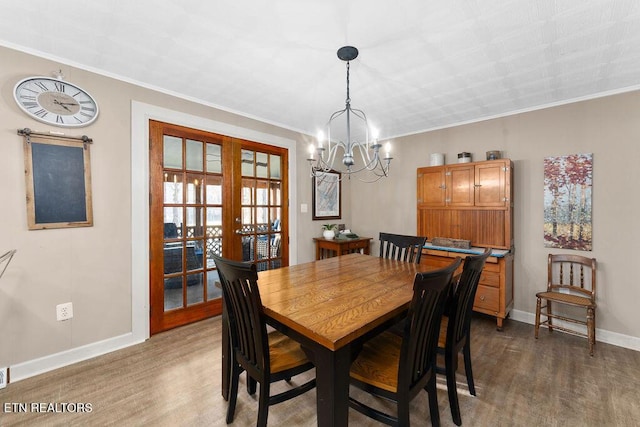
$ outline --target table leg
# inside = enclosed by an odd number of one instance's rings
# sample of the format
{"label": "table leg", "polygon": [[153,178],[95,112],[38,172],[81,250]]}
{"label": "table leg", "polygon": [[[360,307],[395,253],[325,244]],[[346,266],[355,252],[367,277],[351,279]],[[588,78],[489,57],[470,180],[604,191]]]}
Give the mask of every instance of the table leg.
{"label": "table leg", "polygon": [[316,349],[313,356],[313,361],[316,367],[317,419],[317,425],[320,427],[330,426],[339,427],[348,425],[348,418],[349,406],[348,402],[349,392],[349,373],[351,361],[349,346],[345,346],[335,352],[325,348]]}

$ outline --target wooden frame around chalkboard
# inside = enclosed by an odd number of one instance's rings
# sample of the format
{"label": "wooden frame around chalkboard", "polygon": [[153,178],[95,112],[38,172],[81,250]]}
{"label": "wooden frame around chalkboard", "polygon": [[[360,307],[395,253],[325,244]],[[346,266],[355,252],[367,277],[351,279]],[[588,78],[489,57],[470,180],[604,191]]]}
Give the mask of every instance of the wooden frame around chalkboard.
{"label": "wooden frame around chalkboard", "polygon": [[24,143],[28,229],[35,230],[58,228],[85,227],[93,226],[90,162],[90,143],[77,138],[38,136],[25,134]]}

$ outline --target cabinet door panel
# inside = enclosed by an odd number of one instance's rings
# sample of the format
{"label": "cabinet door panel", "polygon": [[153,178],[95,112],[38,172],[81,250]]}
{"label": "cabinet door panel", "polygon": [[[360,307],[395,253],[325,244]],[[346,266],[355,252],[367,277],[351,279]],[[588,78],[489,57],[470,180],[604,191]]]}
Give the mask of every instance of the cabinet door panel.
{"label": "cabinet door panel", "polygon": [[420,207],[441,207],[445,206],[445,168],[431,167],[418,169],[417,188],[417,202]]}
{"label": "cabinet door panel", "polygon": [[490,207],[498,207],[503,206],[507,203],[505,186],[506,178],[506,172],[503,162],[496,164],[478,164],[475,168],[475,206]]}
{"label": "cabinet door panel", "polygon": [[448,167],[446,174],[448,200],[447,201],[449,206],[473,206],[474,202],[474,188],[473,184],[474,180],[474,166],[462,166]]}

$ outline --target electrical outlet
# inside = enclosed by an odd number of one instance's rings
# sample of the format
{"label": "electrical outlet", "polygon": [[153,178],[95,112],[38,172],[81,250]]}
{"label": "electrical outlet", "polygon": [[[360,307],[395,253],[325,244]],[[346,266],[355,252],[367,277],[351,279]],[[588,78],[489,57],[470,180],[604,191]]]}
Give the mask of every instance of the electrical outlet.
{"label": "electrical outlet", "polygon": [[70,319],[73,317],[73,307],[71,302],[67,302],[69,303],[60,304],[56,306],[56,310],[57,318],[58,321],[62,321]]}
{"label": "electrical outlet", "polygon": [[6,367],[2,367],[4,368],[0,368],[0,389],[4,388],[7,386],[8,382],[8,368]]}

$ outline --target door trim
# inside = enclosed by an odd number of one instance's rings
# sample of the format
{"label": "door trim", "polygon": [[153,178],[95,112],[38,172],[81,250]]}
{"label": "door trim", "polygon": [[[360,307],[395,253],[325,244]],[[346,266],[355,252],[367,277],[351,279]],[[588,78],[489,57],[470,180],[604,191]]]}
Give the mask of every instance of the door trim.
{"label": "door trim", "polygon": [[148,339],[150,335],[149,302],[149,273],[148,269],[149,253],[149,136],[149,120],[155,120],[243,139],[251,140],[288,149],[289,153],[289,234],[290,238],[289,251],[289,265],[297,264],[297,197],[296,141],[291,139],[240,127],[132,100],[131,109],[131,238],[132,242],[131,253],[131,303],[132,323],[131,328],[134,340],[141,341]]}

